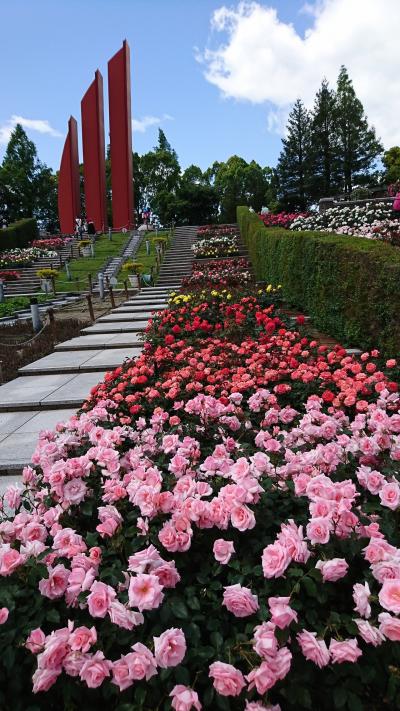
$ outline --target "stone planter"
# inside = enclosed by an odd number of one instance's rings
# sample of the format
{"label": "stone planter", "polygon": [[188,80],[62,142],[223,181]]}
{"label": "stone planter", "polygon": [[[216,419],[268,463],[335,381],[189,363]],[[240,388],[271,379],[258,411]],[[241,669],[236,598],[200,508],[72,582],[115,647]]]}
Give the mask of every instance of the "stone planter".
{"label": "stone planter", "polygon": [[50,293],[52,289],[52,283],[51,279],[42,278],[40,282],[42,291],[43,291],[46,293]]}
{"label": "stone planter", "polygon": [[85,257],[90,257],[92,254],[91,247],[90,245],[82,248],[81,247],[82,256]]}
{"label": "stone planter", "polygon": [[135,273],[130,273],[132,274],[128,274],[128,278],[131,286],[132,288],[136,288],[138,289],[140,285],[139,275]]}

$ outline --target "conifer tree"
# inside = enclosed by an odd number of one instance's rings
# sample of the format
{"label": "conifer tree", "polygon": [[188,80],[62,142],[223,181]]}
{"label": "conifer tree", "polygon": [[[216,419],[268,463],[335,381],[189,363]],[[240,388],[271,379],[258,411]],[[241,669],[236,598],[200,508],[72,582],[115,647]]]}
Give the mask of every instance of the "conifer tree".
{"label": "conifer tree", "polygon": [[323,197],[327,197],[339,191],[341,186],[339,171],[338,150],[338,140],[336,120],[336,101],[335,92],[329,88],[329,82],[324,78],[315,98],[312,114],[311,136],[312,170],[311,191],[313,199],[317,200]]}
{"label": "conifer tree", "polygon": [[279,183],[279,197],[282,204],[286,209],[297,210],[304,210],[307,206],[310,198],[312,158],[311,147],[311,117],[301,100],[297,99],[289,115],[287,126],[287,137],[282,139],[283,147],[278,160],[277,172]]}

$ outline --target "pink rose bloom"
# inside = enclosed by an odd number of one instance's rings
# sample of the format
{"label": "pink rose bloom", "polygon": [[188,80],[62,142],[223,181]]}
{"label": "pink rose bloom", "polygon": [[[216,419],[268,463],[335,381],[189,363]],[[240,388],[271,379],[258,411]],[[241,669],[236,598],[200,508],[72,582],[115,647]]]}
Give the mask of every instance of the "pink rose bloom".
{"label": "pink rose bloom", "polygon": [[119,526],[119,522],[113,518],[106,518],[103,522],[96,526],[96,530],[99,532],[102,537],[112,537]]}
{"label": "pink rose bloom", "polygon": [[380,624],[379,630],[386,638],[392,641],[400,641],[400,619],[392,616],[388,613],[381,613],[378,617]]}
{"label": "pink rose bloom", "polygon": [[176,568],[176,565],[174,561],[169,562],[165,562],[157,567],[151,571],[158,579],[162,587],[169,588],[175,588],[177,584],[181,578]]}
{"label": "pink rose bloom", "polygon": [[184,634],[181,629],[171,628],[164,632],[158,637],[154,637],[154,645],[155,651],[154,655],[158,666],[162,668],[174,667],[181,663],[186,653],[186,642]]}
{"label": "pink rose bloom", "polygon": [[262,658],[267,659],[275,656],[278,649],[278,643],[275,634],[275,625],[271,622],[265,622],[255,628],[254,637],[255,643],[253,647],[256,653]]}
{"label": "pink rose bloom", "polygon": [[197,711],[201,711],[202,706],[199,700],[197,692],[189,687],[182,685],[176,685],[168,696],[172,697],[171,706],[176,711],[190,711],[193,707]]}
{"label": "pink rose bloom", "polygon": [[16,568],[22,565],[25,561],[25,557],[20,554],[16,549],[11,548],[9,544],[5,544],[0,547],[0,576],[7,576],[12,574]]}
{"label": "pink rose bloom", "polygon": [[150,610],[159,607],[162,602],[164,595],[162,591],[162,587],[157,576],[152,574],[146,574],[142,573],[130,578],[129,590],[128,593],[130,606],[137,607],[140,611],[145,610]]}
{"label": "pink rose bloom", "polygon": [[250,529],[254,528],[256,522],[254,514],[252,510],[245,504],[238,504],[232,507],[231,514],[231,520],[232,526],[240,531],[250,530]]}
{"label": "pink rose bloom", "polygon": [[253,594],[249,588],[243,587],[239,584],[224,587],[223,602],[224,606],[237,617],[245,617],[251,615],[259,609],[259,605],[257,596]]}
{"label": "pink rose bloom", "polygon": [[328,560],[324,561],[320,560],[316,563],[315,567],[321,571],[323,582],[334,582],[345,576],[348,570],[348,564],[345,559],[341,558],[335,558]]}
{"label": "pink rose bloom", "polygon": [[391,509],[391,510],[395,510],[399,507],[400,499],[400,486],[395,482],[391,482],[383,485],[379,493],[382,505]]}
{"label": "pink rose bloom", "polygon": [[63,564],[59,564],[53,568],[48,566],[49,577],[46,579],[39,580],[39,589],[42,595],[47,597],[52,600],[62,596],[67,588],[70,573]]}
{"label": "pink rose bloom", "polygon": [[252,702],[246,701],[246,705],[244,711],[281,711],[281,708],[279,704],[265,706],[260,702]]}
{"label": "pink rose bloom", "polygon": [[368,619],[371,615],[371,607],[369,603],[369,598],[371,593],[369,586],[367,582],[365,582],[364,585],[358,583],[353,586],[353,599],[355,603],[355,610],[363,617]]}
{"label": "pink rose bloom", "polygon": [[87,659],[87,656],[81,652],[77,651],[71,651],[64,657],[62,665],[66,673],[70,676],[74,677],[78,677],[83,666]]}
{"label": "pink rose bloom", "polygon": [[348,639],[341,642],[334,639],[331,639],[329,650],[331,657],[332,663],[355,662],[362,655],[362,651],[359,649],[357,639],[353,638],[354,639]]}
{"label": "pink rose bloom", "polygon": [[80,672],[80,679],[85,682],[88,688],[98,688],[102,683],[106,677],[110,676],[110,671],[112,667],[112,663],[105,659],[103,652],[98,651],[84,663]]}
{"label": "pink rose bloom", "polygon": [[63,501],[67,503],[72,505],[76,505],[82,502],[85,497],[87,491],[87,487],[85,483],[82,479],[78,478],[73,478],[67,482],[64,486],[62,490],[62,497]]}
{"label": "pink rose bloom", "polygon": [[245,685],[245,681],[243,675],[240,670],[236,669],[233,665],[217,661],[210,665],[209,670],[209,675],[213,680],[213,686],[218,693],[224,696],[238,696],[241,692]]}
{"label": "pink rose bloom", "polygon": [[56,681],[61,672],[61,668],[57,669],[38,668],[33,675],[32,679],[33,683],[33,693],[37,693],[43,691],[47,691]]}
{"label": "pink rose bloom", "polygon": [[69,638],[69,644],[72,651],[80,651],[83,653],[87,653],[92,645],[96,643],[97,639],[97,633],[95,627],[88,628],[84,626],[82,626],[75,629],[71,634]]}
{"label": "pink rose bloom", "polygon": [[262,558],[262,564],[264,577],[269,578],[277,578],[282,576],[291,561],[291,558],[286,548],[279,543],[269,544],[263,551]]}
{"label": "pink rose bloom", "polygon": [[112,683],[118,686],[119,690],[122,691],[128,688],[133,684],[133,680],[130,676],[129,672],[129,668],[126,660],[126,656],[122,656],[120,659],[113,662],[112,667],[112,675],[113,673]]}
{"label": "pink rose bloom", "polygon": [[129,670],[130,677],[134,680],[139,680],[144,679],[148,680],[157,673],[156,665],[156,661],[152,653],[146,646],[141,643],[137,643],[132,646],[132,653],[130,653],[125,657]]}
{"label": "pink rose bloom", "polygon": [[214,543],[213,547],[213,551],[215,558],[219,563],[224,564],[228,563],[232,555],[235,551],[233,542],[222,539],[217,539]]}
{"label": "pink rose bloom", "polygon": [[7,620],[9,616],[9,611],[7,607],[2,607],[4,608],[0,608],[0,625],[3,625]]}
{"label": "pink rose bloom", "polygon": [[311,519],[306,529],[308,537],[312,545],[319,544],[325,544],[329,541],[332,524],[331,518],[323,517],[317,517],[312,519]]}
{"label": "pink rose bloom", "polygon": [[311,661],[318,666],[322,668],[328,664],[330,659],[330,655],[327,647],[325,641],[317,638],[317,633],[304,630],[297,635],[297,640],[304,656],[307,660]]}
{"label": "pink rose bloom", "polygon": [[37,654],[42,651],[43,651],[45,643],[46,637],[42,630],[39,628],[35,628],[37,629],[32,630],[26,641],[25,646],[28,650],[35,654]]}
{"label": "pink rose bloom", "polygon": [[118,626],[128,630],[132,630],[135,627],[143,623],[144,619],[141,613],[130,610],[117,600],[113,600],[110,604],[108,611],[111,621]]}
{"label": "pink rose bloom", "polygon": [[18,486],[12,485],[6,489],[4,495],[4,499],[9,508],[16,509],[20,505],[21,501],[21,490]]}
{"label": "pink rose bloom", "polygon": [[298,618],[297,613],[288,605],[290,598],[288,597],[271,597],[268,599],[268,603],[270,610],[272,623],[281,629],[283,629],[291,624],[292,621],[297,622]]}
{"label": "pink rose bloom", "polygon": [[380,645],[385,639],[381,631],[375,627],[372,626],[368,621],[360,619],[355,619],[354,621],[358,628],[359,634],[362,638],[367,644],[371,644],[375,647]]}
{"label": "pink rose bloom", "polygon": [[87,599],[88,609],[92,617],[98,617],[103,618],[105,617],[112,602],[115,598],[116,594],[113,588],[99,581],[95,581],[90,588],[91,591]]}
{"label": "pink rose bloom", "polygon": [[379,601],[382,607],[391,612],[398,614],[400,613],[400,577],[395,579],[385,579],[382,587],[379,593]]}

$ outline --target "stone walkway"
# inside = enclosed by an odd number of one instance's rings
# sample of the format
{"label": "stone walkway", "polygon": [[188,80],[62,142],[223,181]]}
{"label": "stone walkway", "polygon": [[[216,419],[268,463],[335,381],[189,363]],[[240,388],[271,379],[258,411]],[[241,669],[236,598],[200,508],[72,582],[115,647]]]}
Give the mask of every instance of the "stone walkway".
{"label": "stone walkway", "polygon": [[81,336],[57,345],[54,352],[20,369],[20,377],[0,387],[0,491],[13,481],[25,465],[30,462],[40,431],[54,428],[57,423],[66,420],[79,408],[93,386],[103,379],[105,373],[121,364],[125,359],[137,356],[142,350],[141,336],[153,312],[166,307],[170,291],[179,288],[182,278],[190,273],[193,259],[191,247],[196,238],[196,227],[176,228],[173,242],[164,259],[156,286],[144,288],[140,292],[89,327],[82,329]]}

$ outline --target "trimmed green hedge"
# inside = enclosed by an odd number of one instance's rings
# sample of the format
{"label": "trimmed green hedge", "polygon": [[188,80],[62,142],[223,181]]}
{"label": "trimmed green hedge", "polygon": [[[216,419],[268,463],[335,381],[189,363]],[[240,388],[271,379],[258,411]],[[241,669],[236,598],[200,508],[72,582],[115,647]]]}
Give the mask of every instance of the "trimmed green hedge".
{"label": "trimmed green hedge", "polygon": [[256,214],[251,212],[245,207],[239,207],[237,211],[238,222],[243,240],[247,247],[257,278],[276,284],[283,284],[285,300],[310,315],[316,327],[327,332],[345,345],[369,349],[377,346],[386,357],[398,357],[400,352],[400,249],[383,243],[362,238],[308,231],[294,232],[280,228],[266,228]]}
{"label": "trimmed green hedge", "polygon": [[34,218],[26,218],[10,224],[6,229],[0,229],[0,251],[16,248],[22,248],[27,246],[32,241],[38,238],[38,229],[36,221]]}

